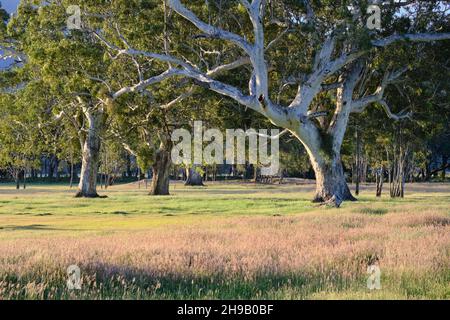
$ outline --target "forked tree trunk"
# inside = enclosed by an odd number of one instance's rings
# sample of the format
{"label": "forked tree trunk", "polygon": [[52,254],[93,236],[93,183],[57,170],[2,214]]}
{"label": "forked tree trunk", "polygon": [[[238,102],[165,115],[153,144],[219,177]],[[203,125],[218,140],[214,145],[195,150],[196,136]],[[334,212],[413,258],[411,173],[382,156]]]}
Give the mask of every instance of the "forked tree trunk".
{"label": "forked tree trunk", "polygon": [[166,146],[162,142],[159,149],[156,153],[155,161],[152,167],[153,173],[150,195],[169,195],[170,176],[171,158],[171,154],[170,147]]}
{"label": "forked tree trunk", "polygon": [[393,170],[392,177],[392,181],[390,185],[390,194],[391,198],[404,198],[405,175],[405,164],[407,153],[403,154],[400,154],[398,158],[394,160]]}
{"label": "forked tree trunk", "polygon": [[347,184],[340,154],[351,111],[353,92],[363,67],[363,63],[355,63],[352,67],[343,83],[343,86],[337,89],[336,110],[327,129],[320,131],[310,122],[306,122],[300,127],[299,134],[300,141],[302,141],[306,148],[316,177],[316,194],[313,202],[320,202],[337,207],[339,207],[343,201],[356,201],[351,192]]}
{"label": "forked tree trunk", "polygon": [[91,198],[100,197],[97,193],[97,178],[99,166],[100,152],[101,141],[100,136],[101,135],[103,116],[100,112],[95,113],[86,110],[86,114],[89,125],[88,132],[84,141],[82,156],[82,166],[80,176],[80,180],[76,197],[82,197]]}
{"label": "forked tree trunk", "polygon": [[408,164],[409,149],[409,145],[406,144],[402,133],[402,128],[400,125],[395,137],[393,152],[393,160],[391,166],[392,173],[392,177],[390,185],[390,194],[391,198],[404,198],[404,191],[406,175],[405,175]]}
{"label": "forked tree trunk", "polygon": [[188,186],[204,186],[203,181],[202,175],[197,171],[198,165],[194,165],[193,167],[189,168],[186,169],[187,179],[185,185]]}
{"label": "forked tree trunk", "polygon": [[381,167],[377,170],[376,171],[376,195],[377,197],[381,197],[383,188],[384,178],[384,169],[385,168]]}

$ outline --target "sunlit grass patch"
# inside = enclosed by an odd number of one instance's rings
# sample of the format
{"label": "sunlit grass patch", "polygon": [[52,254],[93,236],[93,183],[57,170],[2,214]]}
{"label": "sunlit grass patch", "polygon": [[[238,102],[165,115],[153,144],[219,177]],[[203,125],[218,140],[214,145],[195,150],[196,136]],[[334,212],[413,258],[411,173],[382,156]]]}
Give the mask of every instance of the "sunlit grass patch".
{"label": "sunlit grass patch", "polygon": [[389,211],[388,209],[382,208],[373,208],[365,207],[363,208],[359,208],[354,211],[357,212],[364,214],[373,215],[384,215],[388,213]]}
{"label": "sunlit grass patch", "polygon": [[[364,192],[362,201],[345,203],[341,209],[323,209],[311,204],[312,188],[300,186],[262,186],[230,184],[219,184],[193,190],[177,185],[169,197],[149,197],[145,189],[137,190],[124,185],[107,190],[107,199],[74,199],[71,192],[62,187],[31,186],[30,190],[15,192],[0,187],[0,201],[4,202],[0,208],[0,299],[426,299],[449,299],[450,223],[447,194],[416,192],[413,205],[406,200],[391,201],[386,197],[379,199],[369,192]],[[370,291],[366,288],[367,265],[379,260],[382,276],[382,290]],[[81,268],[83,284],[81,292],[68,291],[66,285],[66,268],[74,263]]]}

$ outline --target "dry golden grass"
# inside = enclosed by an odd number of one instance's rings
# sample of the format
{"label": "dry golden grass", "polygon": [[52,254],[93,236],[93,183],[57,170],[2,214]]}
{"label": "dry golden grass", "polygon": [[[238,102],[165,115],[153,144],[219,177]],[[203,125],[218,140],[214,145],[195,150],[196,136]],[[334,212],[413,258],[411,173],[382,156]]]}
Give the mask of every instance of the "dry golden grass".
{"label": "dry golden grass", "polygon": [[[212,215],[198,216],[169,215],[150,217],[142,214],[137,217],[108,217],[129,225],[125,228],[99,228],[99,232],[58,231],[56,217],[31,217],[39,227],[30,228],[30,220],[22,220],[23,227],[9,215],[8,223],[18,225],[16,230],[4,229],[0,243],[0,298],[5,299],[200,299],[321,299],[325,298],[374,299],[450,299],[450,221],[448,195],[444,194],[417,194],[411,197],[412,202],[379,200],[369,197],[356,204],[347,204],[341,209],[317,209],[312,206],[298,211],[290,207],[291,214],[250,215],[245,212],[216,216]],[[370,292],[366,287],[366,267],[378,257],[382,273],[382,291]],[[66,267],[75,264],[81,268],[83,284],[81,292],[66,290]],[[179,220],[180,223],[166,222],[139,228],[129,219],[146,221],[146,219]],[[285,197],[284,188],[275,189],[263,197]],[[258,199],[270,189],[264,189],[245,196]],[[198,192],[197,207],[202,208],[201,195],[212,190]],[[216,201],[226,202],[227,196]]]}

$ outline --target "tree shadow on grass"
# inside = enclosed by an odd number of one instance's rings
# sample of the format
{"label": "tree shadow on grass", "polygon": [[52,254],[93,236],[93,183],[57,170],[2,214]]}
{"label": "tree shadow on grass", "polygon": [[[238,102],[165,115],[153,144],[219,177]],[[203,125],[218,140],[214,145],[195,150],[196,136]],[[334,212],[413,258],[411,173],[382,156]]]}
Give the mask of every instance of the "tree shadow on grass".
{"label": "tree shadow on grass", "polygon": [[194,270],[182,272],[169,272],[162,274],[153,270],[145,270],[128,266],[119,266],[111,264],[95,263],[81,268],[83,274],[95,277],[96,286],[83,287],[84,293],[83,298],[96,298],[96,290],[101,282],[102,298],[121,298],[125,297],[133,299],[186,299],[190,300],[203,299],[224,299],[228,300],[243,299],[260,299],[291,298],[291,294],[298,298],[306,298],[314,293],[323,291],[331,287],[341,290],[348,290],[352,282],[335,273],[332,278],[326,274],[310,273],[306,272],[290,273],[264,272],[249,278],[243,274],[229,275],[219,271],[211,275],[196,274]]}
{"label": "tree shadow on grass", "polygon": [[[148,299],[175,300],[217,299],[230,300],[253,299],[308,299],[319,293],[330,292],[338,293],[353,290],[359,291],[366,286],[366,273],[358,276],[346,277],[331,270],[301,271],[293,273],[283,273],[268,271],[257,274],[250,278],[242,274],[228,274],[219,271],[209,275],[199,273],[195,270],[191,269],[164,272],[160,270],[146,269],[100,262],[93,262],[87,265],[79,265],[81,272],[82,288],[78,291],[67,290],[65,273],[66,265],[56,265],[45,272],[38,272],[40,265],[19,277],[15,273],[4,274],[3,281],[8,284],[3,294],[9,299],[87,299],[133,299],[144,300]],[[419,292],[413,292],[412,297],[426,297],[435,290],[436,285],[443,288],[448,281],[448,275],[440,271],[432,277],[440,276],[437,282],[431,281],[426,289]],[[29,283],[42,284],[43,288],[37,296],[30,296],[25,289]],[[412,292],[417,286],[429,280],[412,277],[407,281]],[[438,290],[436,298],[443,298]],[[53,275],[50,280],[49,274]]]}

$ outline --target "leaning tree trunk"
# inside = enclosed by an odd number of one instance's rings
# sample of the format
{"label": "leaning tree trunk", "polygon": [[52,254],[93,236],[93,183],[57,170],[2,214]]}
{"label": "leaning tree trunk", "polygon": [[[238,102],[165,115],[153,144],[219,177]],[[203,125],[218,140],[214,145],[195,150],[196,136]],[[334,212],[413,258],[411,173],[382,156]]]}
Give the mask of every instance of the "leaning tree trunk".
{"label": "leaning tree trunk", "polygon": [[82,157],[82,166],[80,176],[80,180],[76,197],[82,197],[91,198],[100,197],[97,193],[97,178],[99,166],[101,141],[100,134],[102,127],[103,115],[99,112],[95,113],[90,111],[86,111],[86,114],[89,125],[88,131],[82,147],[83,148]]}
{"label": "leaning tree trunk", "polygon": [[156,153],[155,161],[152,167],[153,171],[152,183],[151,188],[150,195],[169,195],[170,174],[171,160],[171,148],[162,142],[159,149]]}
{"label": "leaning tree trunk", "polygon": [[188,186],[204,186],[203,181],[202,175],[198,172],[197,168],[200,167],[197,165],[192,166],[194,167],[188,168],[186,169],[187,177],[187,179],[185,185]]}

